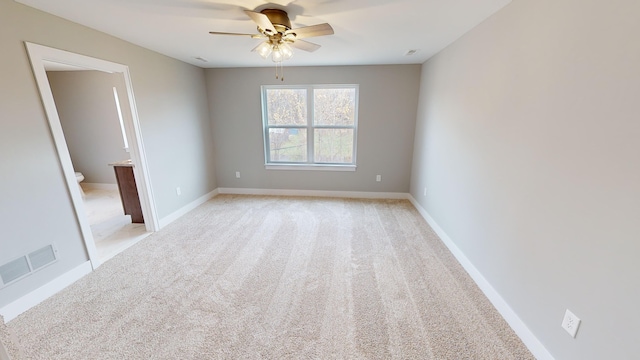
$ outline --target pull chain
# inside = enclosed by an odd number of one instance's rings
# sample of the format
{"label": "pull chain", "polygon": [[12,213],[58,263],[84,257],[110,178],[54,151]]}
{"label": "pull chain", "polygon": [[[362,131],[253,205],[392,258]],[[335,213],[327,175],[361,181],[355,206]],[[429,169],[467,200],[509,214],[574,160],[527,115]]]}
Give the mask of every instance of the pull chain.
{"label": "pull chain", "polygon": [[[275,72],[275,78],[277,79],[281,79],[279,80],[284,81],[284,69],[281,61],[276,63]],[[278,64],[280,67],[280,74],[278,71]]]}

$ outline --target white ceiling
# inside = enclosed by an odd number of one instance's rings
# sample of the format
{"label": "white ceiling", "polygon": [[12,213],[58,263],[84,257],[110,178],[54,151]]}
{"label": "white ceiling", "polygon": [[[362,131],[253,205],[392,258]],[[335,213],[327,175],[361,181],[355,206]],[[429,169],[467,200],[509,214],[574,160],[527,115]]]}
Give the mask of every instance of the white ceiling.
{"label": "white ceiling", "polygon": [[[269,5],[260,0],[211,0],[15,0],[24,4],[98,30],[141,46],[200,67],[260,67],[274,65],[270,60],[264,60],[251,50],[262,41],[245,37],[210,35],[209,31],[256,33],[256,25],[243,13],[245,9],[258,11],[267,8],[279,8],[288,12],[294,28],[328,22],[334,27],[335,35],[305,39],[323,46],[313,54],[295,49],[295,56],[286,62],[287,66],[354,65],[375,64],[415,64],[422,63],[507,4],[512,0],[273,0]],[[409,56],[405,55],[409,49],[417,49],[416,54]],[[195,58],[205,58],[207,63]]]}

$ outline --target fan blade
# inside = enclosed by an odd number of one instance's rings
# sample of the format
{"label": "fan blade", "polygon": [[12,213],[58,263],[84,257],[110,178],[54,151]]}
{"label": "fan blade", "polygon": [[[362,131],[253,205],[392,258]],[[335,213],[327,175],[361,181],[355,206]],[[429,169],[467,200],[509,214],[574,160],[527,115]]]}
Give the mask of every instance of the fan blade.
{"label": "fan blade", "polygon": [[223,35],[242,36],[248,36],[252,38],[266,38],[262,35],[258,34],[251,34],[237,33],[221,32],[217,32],[211,31],[208,33],[215,35]]}
{"label": "fan blade", "polygon": [[328,35],[334,34],[334,29],[327,23],[323,23],[325,24],[321,24],[299,28],[286,31],[285,34],[295,34],[296,38],[299,39],[319,36]]}
{"label": "fan blade", "polygon": [[291,45],[291,46],[301,50],[309,52],[313,52],[320,48],[321,46],[317,44],[302,40],[297,40],[289,44]]}
{"label": "fan blade", "polygon": [[260,28],[264,30],[269,34],[276,34],[277,31],[267,16],[264,14],[248,10],[245,10],[245,12],[258,26]]}

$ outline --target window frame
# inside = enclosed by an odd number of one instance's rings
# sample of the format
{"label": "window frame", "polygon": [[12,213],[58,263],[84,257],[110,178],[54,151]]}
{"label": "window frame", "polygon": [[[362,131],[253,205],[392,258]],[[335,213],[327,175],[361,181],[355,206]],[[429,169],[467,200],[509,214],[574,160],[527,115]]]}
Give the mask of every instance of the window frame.
{"label": "window frame", "polygon": [[[312,84],[310,85],[261,85],[261,94],[262,122],[265,168],[269,170],[316,170],[339,171],[355,171],[357,167],[357,144],[358,122],[359,94],[359,84]],[[354,122],[353,126],[339,125],[315,125],[314,97],[316,89],[351,89],[355,90],[354,111]],[[307,98],[306,119],[306,125],[268,125],[267,91],[272,89],[305,89]],[[353,161],[350,163],[333,163],[315,162],[315,154],[314,150],[316,129],[353,129],[353,142],[352,157]],[[273,128],[296,129],[306,129],[307,135],[307,162],[277,162],[271,161],[270,156],[271,155],[269,130]]]}

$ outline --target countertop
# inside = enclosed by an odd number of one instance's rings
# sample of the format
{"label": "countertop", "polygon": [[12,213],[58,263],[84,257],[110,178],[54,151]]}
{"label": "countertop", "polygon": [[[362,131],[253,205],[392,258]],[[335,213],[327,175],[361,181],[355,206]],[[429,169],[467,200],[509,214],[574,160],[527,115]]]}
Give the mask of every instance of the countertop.
{"label": "countertop", "polygon": [[110,166],[119,166],[128,167],[132,167],[134,166],[131,159],[127,160],[125,160],[107,164]]}

